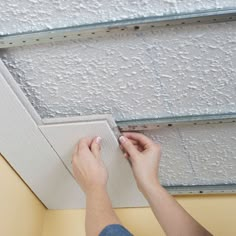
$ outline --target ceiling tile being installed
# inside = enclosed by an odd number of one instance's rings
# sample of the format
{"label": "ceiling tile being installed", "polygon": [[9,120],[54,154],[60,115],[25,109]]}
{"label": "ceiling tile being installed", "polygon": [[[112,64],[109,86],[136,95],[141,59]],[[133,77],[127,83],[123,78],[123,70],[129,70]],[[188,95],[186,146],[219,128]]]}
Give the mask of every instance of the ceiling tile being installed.
{"label": "ceiling tile being installed", "polygon": [[[236,151],[233,145],[236,139],[236,125],[228,124],[222,124],[218,125],[208,125],[186,126],[182,126],[170,128],[161,128],[156,131],[147,131],[143,133],[162,145],[162,155],[160,173],[159,175],[161,183],[166,186],[185,185],[195,185],[224,184],[236,183],[236,177],[234,174],[234,169],[236,166]],[[128,184],[123,188],[131,188],[130,194],[137,195],[137,189],[130,186],[135,185],[131,171],[121,153],[119,149],[117,139],[108,125],[106,121],[99,121],[93,122],[83,122],[67,124],[58,124],[41,126],[40,128],[49,142],[70,171],[72,174],[71,163],[71,158],[73,149],[79,139],[86,136],[93,137],[97,134],[103,138],[102,155],[105,163],[108,168],[110,174],[110,192],[112,196],[112,200],[117,201],[113,192],[114,190],[112,186],[116,183],[120,186]],[[228,135],[230,139],[224,139]],[[135,197],[133,199],[135,203]]]}
{"label": "ceiling tile being installed", "polygon": [[[86,122],[82,122],[66,124],[60,124],[40,126],[40,128],[44,135],[73,176],[72,166],[71,163],[73,150],[80,139],[84,137],[90,137],[92,138],[96,135],[102,137],[102,158],[109,172],[108,191],[113,203],[114,207],[123,207],[146,206],[147,202],[140,193],[137,188],[135,182],[131,169],[126,159],[124,158],[119,146],[117,139],[112,130],[106,121],[90,121]],[[81,207],[85,207],[82,203],[78,203]]]}
{"label": "ceiling tile being installed", "polygon": [[[127,31],[105,34],[103,36],[57,43],[14,48],[1,51],[1,56],[15,80],[40,116],[47,119],[54,117],[63,119],[69,116],[79,116],[111,113],[116,120],[120,120],[198,114],[223,113],[236,112],[236,22],[193,25],[185,25],[147,30]],[[160,172],[161,183],[165,185],[188,185],[225,184],[236,183],[234,171],[236,167],[235,155],[236,125],[232,124],[185,126],[162,128],[156,131],[148,131],[144,133],[162,144],[163,153]],[[0,33],[4,34],[57,27],[69,26],[77,24],[98,22],[128,18],[168,14],[226,7],[236,7],[236,2],[231,0],[187,1],[156,1],[146,0],[129,2],[125,1],[84,1],[67,3],[62,1],[44,1],[24,0],[18,3],[8,0],[0,3]],[[104,137],[104,158],[110,172],[110,187],[115,186],[113,192],[109,189],[115,206],[126,206],[145,205],[146,203],[137,190],[129,167],[117,149],[118,144],[107,123],[102,122],[94,128],[94,124],[85,124],[84,128],[77,124],[48,125],[40,128],[70,171],[70,158],[72,147],[81,136],[96,134],[89,133],[91,128]],[[130,195],[121,195],[122,190]],[[71,201],[68,196],[67,203]]]}

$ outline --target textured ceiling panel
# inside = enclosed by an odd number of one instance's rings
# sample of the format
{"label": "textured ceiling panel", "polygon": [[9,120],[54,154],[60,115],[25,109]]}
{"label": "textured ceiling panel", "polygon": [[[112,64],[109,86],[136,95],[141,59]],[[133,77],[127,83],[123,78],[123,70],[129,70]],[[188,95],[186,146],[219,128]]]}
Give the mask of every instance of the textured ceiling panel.
{"label": "textured ceiling panel", "polygon": [[236,166],[236,124],[219,124],[217,125],[207,125],[185,126],[180,126],[177,128],[167,128],[159,129],[157,132],[151,131],[144,133],[157,142],[161,142],[163,155],[161,160],[160,177],[162,183],[167,185],[196,184],[202,185],[215,184],[236,183],[236,176],[235,172]]}
{"label": "textured ceiling panel", "polygon": [[[158,117],[174,115],[181,115],[236,112],[236,22],[204,25],[191,25],[161,28],[150,31],[122,32],[109,34],[99,37],[64,42],[53,44],[14,48],[2,51],[1,56],[13,76],[42,118],[111,113],[116,120]],[[167,0],[157,1],[146,0],[138,1],[72,1],[67,3],[59,0],[47,1],[24,0],[20,2],[14,2],[8,0],[0,2],[0,33],[9,33],[86,23],[136,17],[228,7],[236,7],[235,0],[222,1],[218,0],[198,1]],[[234,171],[236,167],[236,159],[235,141],[236,127],[232,124],[220,125],[188,126],[176,128],[160,129],[156,131],[145,133],[154,139],[161,142],[163,147],[163,157],[161,163],[161,180],[163,184],[172,185],[236,183],[236,177]]]}
{"label": "textured ceiling panel", "polygon": [[156,117],[169,115],[213,113],[236,111],[236,101],[235,97],[236,87],[236,22],[194,26],[184,26],[159,29],[155,31],[142,31],[135,33],[121,33],[92,39],[60,43],[53,45],[42,45],[7,50],[4,56],[4,61],[42,118],[75,115],[84,115],[108,113],[112,113],[116,119],[129,119],[145,117]]}
{"label": "textured ceiling panel", "polygon": [[[213,184],[223,184],[236,183],[235,166],[236,168],[236,147],[234,144],[236,141],[236,125],[228,124],[222,124],[218,125],[208,125],[186,126],[182,126],[170,128],[160,128],[158,132],[150,131],[144,133],[157,142],[161,143],[163,156],[162,154],[160,173],[160,179],[161,183],[167,186],[182,185],[191,185],[198,184],[202,185]],[[127,169],[128,164],[122,156],[115,137],[112,133],[106,122],[102,121],[95,122],[84,122],[68,124],[47,125],[40,128],[71,172],[71,155],[73,149],[77,142],[81,137],[98,135],[103,138],[103,151],[102,156],[110,173],[112,173],[109,184],[109,188],[114,200],[120,200],[115,197],[113,187],[116,182],[118,185],[127,182],[123,187],[129,189],[132,196],[138,195],[137,190],[133,185],[133,178],[131,175],[131,169]],[[226,136],[231,138],[225,140]]]}
{"label": "textured ceiling panel", "polygon": [[[99,38],[94,38],[47,45],[34,46],[7,50],[2,56],[6,64],[42,118],[49,117],[58,117],[76,115],[84,115],[110,113],[117,119],[129,119],[145,117],[156,117],[169,115],[211,113],[236,111],[236,106],[234,97],[236,86],[234,79],[236,75],[236,22],[231,23],[208,25],[172,27],[159,29],[154,31],[125,32],[109,35]],[[148,0],[136,1],[77,1],[68,3],[60,0],[47,1],[25,0],[19,3],[8,0],[0,3],[1,14],[0,25],[1,33],[10,33],[24,31],[66,26],[76,24],[97,22],[142,16],[158,15],[228,7],[236,7],[236,2],[232,0],[222,1],[218,0],[198,1],[167,0],[155,1]]]}
{"label": "textured ceiling panel", "polygon": [[49,1],[45,0],[24,0],[18,1],[7,0],[3,1],[0,1],[0,13],[1,17],[0,22],[0,34],[41,29],[47,28],[69,26],[77,24],[81,24],[121,19],[129,17],[132,18],[142,16],[159,15],[207,9],[212,9],[226,7],[235,7],[236,5],[235,0],[185,0],[160,0],[156,1],[152,0],[141,0],[137,1],[115,0],[110,1],[108,0],[94,0],[86,1],[88,0],[71,1],[53,0]]}
{"label": "textured ceiling panel", "polygon": [[[118,143],[117,139],[106,121],[90,121],[88,122],[82,122],[67,124],[62,124],[41,126],[40,129],[65,164],[68,170],[72,173],[71,157],[75,146],[82,137],[94,137],[94,135],[99,135],[102,139],[102,158],[110,174],[107,188],[108,187],[109,196],[111,197],[113,205],[116,207],[123,207],[146,206],[147,202],[137,189],[129,164],[123,156]],[[80,207],[85,207],[84,202],[80,202]],[[127,192],[127,195],[122,193]]]}

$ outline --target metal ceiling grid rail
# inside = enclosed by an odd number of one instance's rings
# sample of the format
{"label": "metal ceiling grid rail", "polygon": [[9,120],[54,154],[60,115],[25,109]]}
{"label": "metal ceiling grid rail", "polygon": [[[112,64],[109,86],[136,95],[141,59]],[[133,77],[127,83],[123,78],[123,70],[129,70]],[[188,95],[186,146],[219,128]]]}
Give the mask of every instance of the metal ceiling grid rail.
{"label": "metal ceiling grid rail", "polygon": [[[225,22],[232,21],[236,21],[236,8],[234,9],[220,9],[204,11],[200,11],[191,13],[186,13],[171,15],[155,16],[106,22],[81,25],[69,27],[48,29],[46,30],[18,33],[6,35],[0,35],[0,48],[6,48],[38,44],[48,43],[71,40],[89,37],[94,37],[119,31],[135,31],[149,29],[154,29],[158,27],[167,27],[179,25],[196,24],[204,24]],[[150,119],[126,120],[116,122],[120,131],[140,131],[157,129],[161,127],[171,127],[177,125],[196,125],[211,124],[232,123],[236,122],[236,113],[230,113],[226,114],[209,114],[186,116],[166,117]],[[236,184],[224,184],[220,185],[209,185],[175,186],[167,186],[165,187],[172,195],[201,194],[227,194],[236,193]]]}
{"label": "metal ceiling grid rail", "polygon": [[198,115],[178,116],[164,117],[158,118],[142,119],[130,120],[116,121],[118,127],[121,132],[130,131],[141,131],[158,129],[161,127],[170,127],[178,125],[204,125],[213,124],[232,123],[236,123],[236,113],[226,113],[222,114],[208,114]]}
{"label": "metal ceiling grid rail", "polygon": [[99,36],[106,34],[111,34],[112,32],[133,30],[134,31],[148,29],[153,29],[159,27],[167,27],[179,25],[194,24],[216,23],[232,21],[236,21],[236,8],[232,9],[226,9],[218,9],[188,13],[175,14],[158,16],[152,16],[139,18],[127,19],[120,20],[79,25],[68,27],[47,29],[38,31],[33,31],[3,35],[0,35],[0,48],[8,48],[13,47],[30,45],[47,43],[78,39],[83,38]]}
{"label": "metal ceiling grid rail", "polygon": [[[196,115],[184,116],[168,117],[164,117],[153,119],[144,119],[132,120],[116,121],[118,127],[121,132],[128,131],[141,131],[158,129],[162,127],[172,127],[178,125],[204,125],[217,124],[232,123],[236,123],[236,113],[227,113],[225,114],[210,114]],[[184,195],[207,194],[236,194],[236,184],[219,184],[217,185],[197,185],[175,186],[164,186],[169,193],[173,195]]]}
{"label": "metal ceiling grid rail", "polygon": [[236,192],[236,184],[224,184],[220,185],[200,185],[176,186],[164,186],[169,193],[173,195],[186,195],[205,194],[218,194],[235,194]]}

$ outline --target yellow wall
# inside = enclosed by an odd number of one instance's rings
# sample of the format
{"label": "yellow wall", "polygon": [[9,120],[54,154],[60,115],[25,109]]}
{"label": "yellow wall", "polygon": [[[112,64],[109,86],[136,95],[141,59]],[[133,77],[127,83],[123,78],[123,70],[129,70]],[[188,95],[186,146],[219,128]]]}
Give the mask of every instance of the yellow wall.
{"label": "yellow wall", "polygon": [[0,156],[0,235],[5,236],[41,236],[45,213],[46,211],[45,207],[42,204],[34,195],[25,184],[8,164],[2,156]]}
{"label": "yellow wall", "polygon": [[[236,236],[236,195],[223,196],[203,196],[181,197],[177,197],[177,199],[184,207],[187,211],[210,231],[215,235],[219,235]],[[63,236],[67,235],[74,236],[85,236],[84,228],[85,212],[84,210],[66,210],[64,211],[48,211],[46,212],[43,236]],[[117,209],[116,211],[121,220],[126,227],[131,230],[134,235],[139,236],[143,236],[164,235],[156,221],[150,209],[148,208],[139,208],[135,209],[129,208],[131,209]]]}
{"label": "yellow wall", "polygon": [[[0,155],[0,185],[1,189],[0,194],[0,235],[9,236],[71,236],[85,236],[84,230],[85,210],[68,210],[58,211],[46,209],[22,181],[3,158]],[[184,207],[192,215],[215,235],[219,235],[236,236],[236,195],[222,195],[220,196],[203,196],[177,197],[177,199]],[[132,231],[135,236],[143,236],[164,235],[149,208],[131,208],[129,209],[117,209],[116,212],[125,226]]]}

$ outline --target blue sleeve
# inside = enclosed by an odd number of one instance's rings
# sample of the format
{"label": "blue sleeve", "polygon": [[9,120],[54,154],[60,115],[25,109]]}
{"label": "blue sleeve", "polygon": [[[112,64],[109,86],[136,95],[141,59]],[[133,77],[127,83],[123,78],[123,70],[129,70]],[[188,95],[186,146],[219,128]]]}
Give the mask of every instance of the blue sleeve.
{"label": "blue sleeve", "polygon": [[113,225],[109,225],[105,227],[99,235],[100,236],[132,236],[132,234],[126,229],[121,225],[117,224],[111,224]]}

